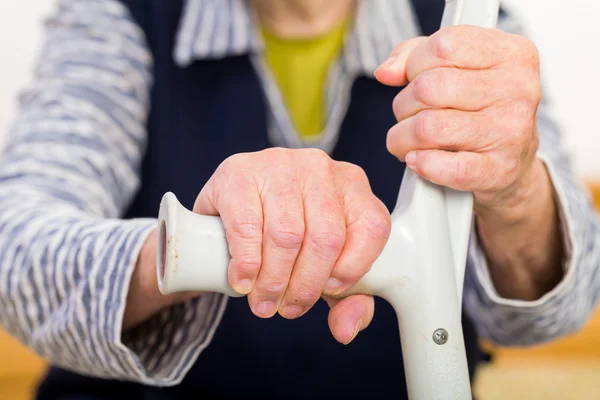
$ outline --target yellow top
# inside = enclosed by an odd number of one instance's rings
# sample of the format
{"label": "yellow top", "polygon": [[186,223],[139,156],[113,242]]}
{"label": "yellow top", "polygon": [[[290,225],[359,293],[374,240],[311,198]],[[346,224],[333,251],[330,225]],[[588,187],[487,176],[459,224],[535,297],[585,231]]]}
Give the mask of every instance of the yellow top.
{"label": "yellow top", "polygon": [[302,139],[309,139],[321,133],[326,123],[325,119],[326,101],[325,97],[328,72],[342,50],[348,20],[331,31],[319,37],[308,39],[289,39],[278,37],[262,28],[262,34],[265,46],[265,58],[268,65],[273,74],[293,123]]}

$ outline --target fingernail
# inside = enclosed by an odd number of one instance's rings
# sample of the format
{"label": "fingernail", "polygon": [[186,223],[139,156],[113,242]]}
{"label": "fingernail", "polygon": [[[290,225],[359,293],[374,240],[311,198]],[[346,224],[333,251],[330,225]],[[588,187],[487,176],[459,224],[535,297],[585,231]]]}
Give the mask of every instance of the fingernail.
{"label": "fingernail", "polygon": [[355,327],[355,330],[352,337],[346,342],[344,344],[346,345],[352,342],[356,337],[361,330],[362,328],[363,323],[362,319],[359,319]]}
{"label": "fingernail", "polygon": [[327,282],[324,289],[324,293],[332,295],[336,293],[342,286],[342,282],[332,277],[330,277]]}
{"label": "fingernail", "polygon": [[417,156],[416,152],[412,151],[407,154],[405,158],[405,162],[408,164],[414,165],[416,162]]}
{"label": "fingernail", "polygon": [[253,284],[251,280],[245,279],[241,279],[237,284],[235,289],[237,293],[243,294],[247,294],[251,292],[253,287]]}
{"label": "fingernail", "polygon": [[300,317],[304,312],[304,308],[299,306],[293,305],[287,305],[281,310],[281,314],[284,318],[293,319]]}
{"label": "fingernail", "polygon": [[260,315],[258,316],[266,317],[270,317],[275,312],[276,304],[273,302],[269,301],[265,301],[258,304],[257,308],[256,306],[256,312]]}

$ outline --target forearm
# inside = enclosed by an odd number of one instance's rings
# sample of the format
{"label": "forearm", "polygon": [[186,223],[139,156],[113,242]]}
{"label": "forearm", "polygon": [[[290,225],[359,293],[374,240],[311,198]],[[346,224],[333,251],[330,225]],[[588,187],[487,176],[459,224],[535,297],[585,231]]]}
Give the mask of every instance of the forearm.
{"label": "forearm", "polygon": [[[139,380],[145,376],[140,362],[133,362],[135,355],[121,343],[120,332],[128,283],[141,245],[154,224],[152,220],[123,221],[97,218],[84,214],[73,207],[26,185],[12,185],[22,193],[0,200],[0,237],[8,238],[0,249],[0,305],[0,319],[4,328],[51,363],[92,375]],[[8,186],[0,182],[0,191]]]}
{"label": "forearm", "polygon": [[[156,219],[120,220],[94,217],[55,197],[23,182],[3,181],[0,169],[0,193],[14,193],[7,196],[0,196],[0,237],[4,238],[0,250],[0,319],[2,327],[52,364],[86,375],[139,382],[152,385],[172,385],[180,381],[196,358],[183,355],[197,354],[209,344],[227,298],[218,294],[211,294],[176,305],[156,291],[137,297],[129,314],[138,306],[146,313],[133,312],[134,318],[125,318],[132,296],[131,287],[144,291],[152,281],[136,280],[138,262],[142,253],[144,259],[152,256],[152,250],[142,250],[155,229]],[[156,308],[147,307],[150,301]],[[154,270],[144,276],[150,277]],[[131,328],[125,332],[126,324]]]}
{"label": "forearm", "polygon": [[[223,296],[211,295],[176,306],[164,308],[160,315],[138,324],[153,313],[131,323],[136,328],[123,332],[124,317],[130,286],[139,272],[136,267],[145,242],[156,225],[156,219],[123,220],[119,218],[132,201],[140,184],[139,171],[146,144],[146,120],[151,74],[151,57],[143,36],[123,4],[114,0],[63,0],[47,24],[47,36],[34,81],[22,94],[19,112],[0,162],[0,324],[52,364],[84,374],[161,385],[174,384],[181,380],[199,353],[207,345],[222,312]],[[97,34],[106,31],[115,33],[107,36]],[[147,275],[155,274],[152,264]]]}
{"label": "forearm", "polygon": [[476,210],[476,221],[477,233],[488,262],[491,278],[498,294],[504,298],[531,301],[538,299],[551,290],[560,282],[564,275],[565,248],[554,191],[548,172],[542,161],[536,160],[524,180],[522,189],[519,189],[511,203],[499,210]]}

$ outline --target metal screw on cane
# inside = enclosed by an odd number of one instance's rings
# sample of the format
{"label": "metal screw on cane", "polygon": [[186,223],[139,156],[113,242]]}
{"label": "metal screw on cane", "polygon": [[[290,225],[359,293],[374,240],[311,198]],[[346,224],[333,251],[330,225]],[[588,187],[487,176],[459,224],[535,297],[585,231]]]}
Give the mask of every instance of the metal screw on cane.
{"label": "metal screw on cane", "polygon": [[432,336],[435,343],[439,345],[444,345],[448,340],[448,332],[444,329],[442,328],[435,330]]}

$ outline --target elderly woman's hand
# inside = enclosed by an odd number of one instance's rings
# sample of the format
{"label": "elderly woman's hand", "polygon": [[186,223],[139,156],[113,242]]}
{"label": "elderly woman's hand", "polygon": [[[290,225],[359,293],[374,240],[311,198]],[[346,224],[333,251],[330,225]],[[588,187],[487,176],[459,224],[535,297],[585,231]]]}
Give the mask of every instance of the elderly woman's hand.
{"label": "elderly woman's hand", "polygon": [[[391,228],[390,216],[385,206],[372,192],[366,175],[361,168],[350,163],[335,161],[323,152],[315,149],[287,149],[273,148],[258,152],[237,154],[229,158],[221,164],[199,194],[193,210],[199,214],[220,215],[224,225],[232,258],[229,267],[229,281],[232,287],[241,294],[248,294],[248,302],[254,314],[262,318],[269,318],[278,313],[288,319],[298,318],[306,313],[323,294],[333,296],[340,294],[354,286],[369,270],[387,243]],[[349,343],[360,330],[368,326],[373,316],[374,304],[372,296],[354,295],[339,301],[325,298],[330,306],[329,323],[332,334],[339,342]]]}
{"label": "elderly woman's hand", "polygon": [[[538,141],[536,115],[541,99],[541,90],[538,52],[535,45],[524,37],[472,26],[446,27],[430,37],[414,39],[398,45],[389,58],[374,74],[381,83],[393,86],[406,86],[394,100],[393,110],[398,122],[389,132],[387,142],[389,151],[417,173],[429,181],[456,189],[473,192],[479,230],[497,288],[505,296],[526,299],[537,298],[553,287],[561,277],[560,264],[562,248],[551,182],[544,165],[536,156]],[[522,246],[534,246],[525,251]]]}

